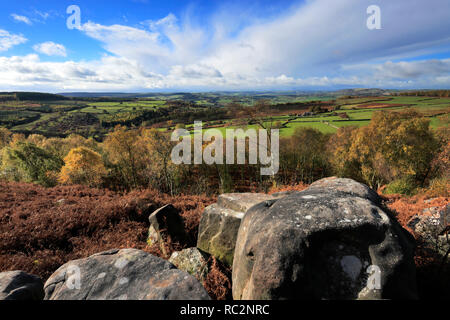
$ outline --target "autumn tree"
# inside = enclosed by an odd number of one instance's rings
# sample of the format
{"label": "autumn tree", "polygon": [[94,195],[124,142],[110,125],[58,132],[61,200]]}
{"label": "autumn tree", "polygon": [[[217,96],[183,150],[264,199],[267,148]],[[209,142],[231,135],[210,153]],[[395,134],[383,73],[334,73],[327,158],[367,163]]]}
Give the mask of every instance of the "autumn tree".
{"label": "autumn tree", "polygon": [[59,177],[59,181],[64,184],[80,184],[93,187],[101,185],[102,179],[107,173],[101,155],[98,153],[85,147],[81,147],[72,149],[64,159],[65,164],[62,168]]}
{"label": "autumn tree", "polygon": [[146,186],[148,182],[146,171],[149,159],[148,150],[138,130],[129,130],[125,127],[121,126],[117,126],[107,137],[103,144],[103,149],[106,155],[106,158],[112,168],[112,174],[119,180],[114,183],[119,184],[128,190],[140,186]]}
{"label": "autumn tree", "polygon": [[330,174],[331,167],[326,150],[326,145],[330,137],[315,129],[309,128],[297,128],[291,137],[282,139],[280,143],[281,144],[280,175],[284,183],[296,183],[300,182],[311,183]]}
{"label": "autumn tree", "polygon": [[[429,125],[429,121],[416,112],[412,111],[402,112],[382,112],[375,112],[369,125],[350,132],[350,134],[345,136],[347,140],[340,143],[334,150],[333,156],[338,168],[350,169],[358,168],[358,174],[360,179],[372,187],[376,188],[397,179],[410,179],[419,185],[423,185],[430,173],[432,159],[439,147],[439,143]],[[339,160],[345,162],[339,164]]]}
{"label": "autumn tree", "polygon": [[32,135],[28,136],[27,141],[28,142],[32,143],[40,147],[42,146],[46,139],[43,135],[37,134],[30,134]]}
{"label": "autumn tree", "polygon": [[329,159],[331,163],[334,173],[339,176],[345,177],[349,177],[357,180],[362,181],[360,164],[356,158],[357,157],[348,158],[349,151],[351,147],[353,142],[353,138],[356,134],[359,127],[347,126],[338,129],[336,133],[332,135],[327,145],[327,151],[330,154]]}
{"label": "autumn tree", "polygon": [[143,140],[151,157],[148,162],[148,171],[150,184],[162,191],[173,194],[178,181],[178,175],[177,175],[182,168],[172,163],[171,158],[171,154],[174,143],[170,141],[170,136],[166,133],[153,129],[143,131]]}
{"label": "autumn tree", "polygon": [[62,160],[44,149],[38,147],[34,144],[27,142],[21,142],[19,141],[11,146],[4,148],[2,159],[2,172],[9,180],[33,182],[46,186],[52,186],[56,184],[56,175],[64,163]]}
{"label": "autumn tree", "polygon": [[76,134],[72,134],[65,138],[49,138],[42,141],[39,146],[45,149],[59,157],[63,159],[68,154],[70,150],[80,147],[85,147],[98,152],[99,150],[96,142],[92,139],[88,139]]}
{"label": "autumn tree", "polygon": [[0,149],[4,148],[5,146],[9,145],[10,142],[12,137],[12,132],[9,130],[5,128],[0,128]]}

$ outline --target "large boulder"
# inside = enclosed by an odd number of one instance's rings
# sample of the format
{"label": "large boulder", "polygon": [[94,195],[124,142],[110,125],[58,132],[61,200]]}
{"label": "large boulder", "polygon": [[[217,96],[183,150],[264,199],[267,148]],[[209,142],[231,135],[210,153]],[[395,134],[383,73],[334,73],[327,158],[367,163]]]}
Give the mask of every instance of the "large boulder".
{"label": "large boulder", "polygon": [[190,248],[179,251],[173,252],[169,260],[173,264],[179,269],[185,271],[194,277],[201,282],[205,280],[209,271],[209,255],[197,248]]}
{"label": "large boulder", "polygon": [[309,186],[308,190],[321,190],[325,188],[329,190],[342,192],[347,193],[351,195],[356,196],[367,199],[377,204],[381,204],[382,200],[378,193],[370,188],[366,185],[351,179],[345,178],[329,177],[317,181],[313,183]]}
{"label": "large boulder", "polygon": [[317,184],[304,191],[293,193],[275,202],[263,202],[251,208],[246,214],[239,229],[233,265],[233,296],[235,300],[246,299],[340,299],[417,298],[414,258],[414,239],[385,211],[377,205],[379,199],[363,185],[350,181],[350,187],[346,188],[344,181],[332,180],[333,187]]}
{"label": "large boulder", "polygon": [[44,297],[43,283],[41,279],[37,276],[26,273],[22,271],[11,271],[7,272],[0,273],[0,300],[42,300]]}
{"label": "large boulder", "polygon": [[184,244],[189,244],[189,238],[185,230],[183,220],[176,208],[169,204],[153,212],[149,217],[149,221],[150,223],[148,239],[147,241],[149,245],[159,244],[160,248],[164,255],[166,254],[164,243],[169,237],[172,241]]}
{"label": "large boulder", "polygon": [[201,284],[193,277],[185,272],[178,270],[169,262],[140,250],[132,249],[117,249],[96,254],[84,259],[68,262],[57,270],[47,281],[44,287],[46,300],[210,300],[209,296]]}
{"label": "large boulder", "polygon": [[246,212],[253,206],[258,203],[279,198],[271,195],[250,193],[231,193],[229,194],[223,194],[218,197],[218,202],[209,206],[204,210],[200,223],[197,246],[200,249],[214,256],[225,264],[231,266],[233,262],[234,252],[239,227]]}

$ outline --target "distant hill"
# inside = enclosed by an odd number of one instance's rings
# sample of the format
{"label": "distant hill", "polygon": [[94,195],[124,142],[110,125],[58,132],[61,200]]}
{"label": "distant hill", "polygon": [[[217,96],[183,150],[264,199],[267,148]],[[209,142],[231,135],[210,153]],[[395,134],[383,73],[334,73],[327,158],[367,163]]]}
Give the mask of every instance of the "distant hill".
{"label": "distant hill", "polygon": [[9,97],[13,100],[24,101],[50,101],[63,100],[67,100],[68,98],[64,96],[56,94],[45,93],[35,92],[0,92],[0,96]]}
{"label": "distant hill", "polygon": [[333,92],[335,94],[339,96],[359,96],[363,97],[370,96],[378,96],[389,95],[394,92],[398,92],[398,90],[391,90],[372,88],[363,88],[359,89],[346,89],[340,90]]}
{"label": "distant hill", "polygon": [[58,95],[74,98],[104,98],[102,97],[111,98],[138,98],[160,96],[170,96],[179,95],[183,96],[187,99],[197,96],[202,96],[206,94],[210,95],[225,96],[236,95],[262,97],[269,95],[272,96],[329,96],[359,96],[363,97],[370,96],[377,96],[388,95],[394,92],[398,92],[398,90],[391,90],[371,88],[363,88],[359,89],[346,89],[334,91],[251,91],[235,92],[231,91],[213,92],[198,92],[194,93],[186,92],[181,92],[137,93],[109,92],[75,92],[61,93]]}
{"label": "distant hill", "polygon": [[66,97],[77,98],[99,98],[103,97],[114,98],[130,98],[145,97],[150,96],[153,94],[131,93],[109,92],[110,93],[102,92],[71,92],[67,93],[60,93],[59,95]]}

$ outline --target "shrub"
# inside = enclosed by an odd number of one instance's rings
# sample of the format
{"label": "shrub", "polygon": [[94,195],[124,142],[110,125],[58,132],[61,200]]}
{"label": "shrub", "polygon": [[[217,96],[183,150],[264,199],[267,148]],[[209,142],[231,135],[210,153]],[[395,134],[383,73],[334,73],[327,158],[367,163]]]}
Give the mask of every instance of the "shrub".
{"label": "shrub", "polygon": [[385,195],[386,194],[395,194],[412,195],[415,193],[416,189],[416,184],[414,180],[410,177],[406,177],[404,178],[398,179],[388,184],[384,190]]}
{"label": "shrub", "polygon": [[449,197],[450,195],[450,187],[449,178],[447,177],[439,177],[441,178],[436,178],[431,180],[427,188],[423,189],[422,192],[423,193],[428,197]]}
{"label": "shrub", "polygon": [[58,172],[64,163],[60,158],[34,145],[36,144],[30,143],[19,142],[11,147],[4,148],[2,159],[2,168],[4,172],[6,172],[7,179],[20,181],[33,182],[46,186],[52,186],[56,185],[55,174],[51,174]]}

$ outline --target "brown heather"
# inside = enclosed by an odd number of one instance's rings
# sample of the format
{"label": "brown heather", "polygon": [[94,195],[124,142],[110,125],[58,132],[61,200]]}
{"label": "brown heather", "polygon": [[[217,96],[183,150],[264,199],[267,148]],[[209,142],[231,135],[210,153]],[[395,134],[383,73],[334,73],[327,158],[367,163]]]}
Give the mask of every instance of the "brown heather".
{"label": "brown heather", "polygon": [[[149,247],[146,242],[149,224],[148,217],[154,210],[166,204],[171,203],[182,212],[186,227],[191,237],[191,244],[167,243],[167,248],[169,253],[189,246],[196,242],[199,221],[203,210],[206,206],[216,201],[215,197],[181,195],[173,197],[150,190],[136,191],[123,195],[106,190],[93,189],[81,186],[64,186],[52,188],[44,188],[36,185],[23,183],[0,183],[0,271],[21,270],[39,275],[44,281],[63,264],[71,260],[83,258],[95,253],[115,248],[137,248],[165,258],[157,247]],[[231,288],[229,276],[226,269],[214,261],[212,270],[205,284],[212,298],[223,299],[230,296]]]}

